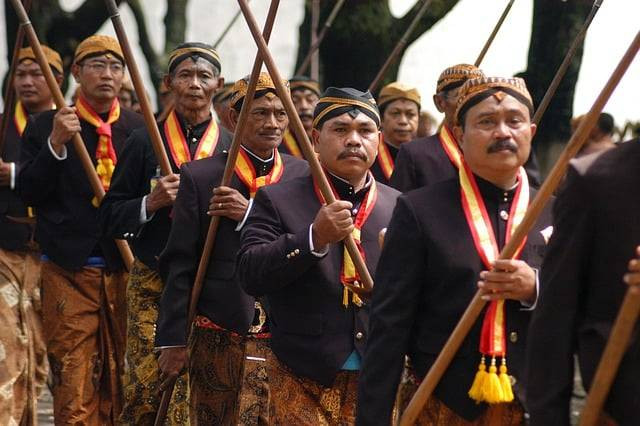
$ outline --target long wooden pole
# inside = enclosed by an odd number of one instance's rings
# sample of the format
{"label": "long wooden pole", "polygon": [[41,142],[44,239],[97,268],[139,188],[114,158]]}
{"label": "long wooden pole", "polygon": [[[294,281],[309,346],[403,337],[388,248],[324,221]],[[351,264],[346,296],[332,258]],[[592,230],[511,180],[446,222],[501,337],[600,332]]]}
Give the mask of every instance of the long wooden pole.
{"label": "long wooden pole", "polygon": [[132,50],[117,6],[114,0],[104,0],[125,58],[136,94],[139,100],[148,133],[149,133],[152,145],[156,158],[161,170],[162,175],[166,176],[172,173],[171,166],[154,116],[144,86],[143,81]]}
{"label": "long wooden pole", "polygon": [[378,87],[382,81],[388,69],[395,61],[406,45],[409,38],[415,29],[421,18],[423,17],[432,1],[433,0],[423,0],[423,3],[403,35],[396,45],[387,59],[367,89],[373,93]]}
{"label": "long wooden pole", "polygon": [[[228,154],[220,186],[229,186],[233,175],[236,162],[240,149],[245,128],[252,102],[255,96],[256,88],[263,61],[259,50],[255,58],[246,93]],[[188,334],[190,330],[190,326],[195,318],[198,302],[204,282],[204,278],[207,270],[221,218],[220,216],[213,216],[211,219],[191,292],[188,314]],[[163,393],[161,401],[155,421],[154,426],[159,426],[163,425],[175,383],[175,379]],[[271,34],[280,0],[272,0],[263,30],[264,37],[268,40]]]}
{"label": "long wooden pole", "polygon": [[482,49],[474,64],[477,67],[479,67],[483,60],[488,50],[496,36],[499,30],[506,18],[515,0],[510,0],[504,10],[502,14],[485,44]]}
{"label": "long wooden pole", "polygon": [[566,54],[543,98],[537,108],[532,119],[533,124],[539,124],[541,119],[571,63],[572,60],[580,44],[585,38],[587,31],[597,12],[602,4],[603,0],[595,0],[591,10],[579,32],[576,36],[572,44]]}
{"label": "long wooden pole", "polygon": [[[499,259],[511,259],[515,252],[535,223],[546,204],[565,175],[569,162],[582,147],[596,123],[600,113],[640,48],[640,32],[638,32],[628,49],[597,98],[590,110],[573,135],[529,207],[523,220],[501,252]],[[464,340],[475,323],[486,303],[481,297],[483,292],[477,291],[431,368],[425,377],[401,418],[400,426],[408,426],[413,424]]]}
{"label": "long wooden pole", "polygon": [[[237,0],[251,32],[274,83],[279,97],[282,101],[290,121],[289,125],[293,130],[305,157],[309,164],[313,178],[319,186],[321,193],[329,205],[336,200],[314,151],[300,119],[296,112],[295,107],[287,90],[282,82],[283,81],[265,40],[261,35],[256,21],[247,4],[247,0]],[[348,235],[344,241],[345,246],[361,279],[362,288],[353,290],[360,293],[370,292],[373,288],[373,280],[356,245],[352,235]]]}
{"label": "long wooden pole", "polygon": [[[16,101],[15,99],[16,95],[14,88],[14,80],[16,69],[18,64],[19,50],[22,48],[24,40],[24,30],[21,25],[18,29],[15,42],[10,67],[7,76],[3,104],[3,113],[0,119],[0,155],[2,154],[7,132],[10,116],[12,116]],[[31,0],[23,0],[23,6],[27,12],[30,8],[31,4]]]}
{"label": "long wooden pole", "polygon": [[315,43],[312,43],[307,54],[298,69],[296,70],[295,75],[301,75],[305,73],[309,65],[310,65],[311,59],[314,54],[318,49],[336,17],[346,0],[338,0],[334,6],[330,14],[326,20],[321,30],[316,39]]}
{"label": "long wooden pole", "polygon": [[[66,106],[63,95],[49,66],[36,34],[27,14],[23,6],[19,0],[11,0],[21,26],[23,28],[46,80],[48,86],[54,98],[54,101],[59,109]],[[98,202],[102,201],[105,193],[99,178],[96,172],[91,158],[88,153],[80,133],[76,133],[72,139],[73,146],[90,183],[93,192]],[[115,242],[119,250],[127,270],[130,270],[133,263],[133,255],[126,241],[116,239]]]}

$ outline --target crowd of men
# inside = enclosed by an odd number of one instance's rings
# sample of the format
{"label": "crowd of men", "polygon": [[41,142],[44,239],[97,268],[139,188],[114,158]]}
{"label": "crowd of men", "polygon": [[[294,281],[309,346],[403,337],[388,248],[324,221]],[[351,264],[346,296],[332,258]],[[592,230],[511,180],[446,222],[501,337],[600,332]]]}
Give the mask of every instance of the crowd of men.
{"label": "crowd of men", "polygon": [[[120,45],[114,38],[95,34],[78,44],[70,71],[79,86],[73,105],[57,109],[31,47],[22,49],[12,83],[18,99],[2,144],[0,167],[0,424],[35,424],[37,396],[45,385],[52,391],[56,425],[153,425],[163,392],[172,391],[165,425],[388,425],[403,412],[478,288],[488,303],[420,413],[419,425],[569,425],[575,356],[588,389],[625,292],[640,289],[640,143],[636,140],[614,145],[610,139],[613,119],[603,114],[580,158],[573,161],[558,197],[544,209],[512,260],[497,259],[536,195],[540,177],[531,144],[536,131],[533,101],[522,78],[487,76],[475,66],[460,63],[441,71],[432,100],[445,117],[439,129],[421,112],[422,98],[416,88],[393,81],[376,95],[353,88],[321,87],[317,81],[298,75],[284,82],[336,201],[328,202],[305,160],[274,82],[267,72],[259,75],[253,99],[247,99],[250,77],[224,84],[220,54],[206,43],[182,43],[170,53],[161,93],[163,108],[156,123],[172,172],[163,174],[142,116],[134,111],[135,93],[125,82],[126,65]],[[634,425],[640,415],[640,339],[636,328],[601,416],[604,424]],[[221,218],[191,323],[189,305],[211,218]],[[106,195],[98,203],[72,139],[80,133]],[[343,242],[351,236],[375,282],[372,293],[362,292],[362,278]],[[240,149],[229,185],[221,185],[234,133],[239,132]],[[58,83],[63,81],[62,59],[53,49],[43,48]],[[128,271],[114,240],[127,241],[136,259]],[[237,127],[246,102],[248,117],[241,130]]]}

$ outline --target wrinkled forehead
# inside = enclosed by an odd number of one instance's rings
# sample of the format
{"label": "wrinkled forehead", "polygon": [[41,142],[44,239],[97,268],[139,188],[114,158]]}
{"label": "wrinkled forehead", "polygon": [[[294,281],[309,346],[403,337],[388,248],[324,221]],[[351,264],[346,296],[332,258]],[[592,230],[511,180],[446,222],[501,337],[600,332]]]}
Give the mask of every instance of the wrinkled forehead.
{"label": "wrinkled forehead", "polygon": [[358,109],[354,108],[340,115],[331,118],[325,121],[322,128],[328,128],[334,126],[369,126],[369,125],[377,129],[377,125],[375,121],[369,116]]}
{"label": "wrinkled forehead", "polygon": [[487,95],[484,98],[468,109],[468,115],[478,115],[492,114],[500,112],[520,112],[529,118],[529,108],[522,101],[511,94],[504,91],[499,90]]}
{"label": "wrinkled forehead", "polygon": [[204,68],[208,69],[215,74],[217,70],[215,66],[209,61],[197,55],[193,55],[184,59],[178,63],[175,67],[175,71],[176,73],[183,70],[191,70],[193,71]]}
{"label": "wrinkled forehead", "polygon": [[40,70],[40,67],[38,63],[34,60],[30,58],[26,58],[22,60],[21,60],[16,67],[16,71],[31,71]]}

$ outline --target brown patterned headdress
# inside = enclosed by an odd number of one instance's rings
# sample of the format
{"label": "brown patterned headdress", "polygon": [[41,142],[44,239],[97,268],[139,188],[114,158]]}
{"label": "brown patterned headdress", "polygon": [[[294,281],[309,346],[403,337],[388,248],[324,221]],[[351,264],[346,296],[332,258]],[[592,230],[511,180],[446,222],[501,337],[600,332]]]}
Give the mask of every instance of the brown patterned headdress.
{"label": "brown patterned headdress", "polygon": [[440,93],[444,90],[449,90],[460,86],[469,79],[484,77],[484,73],[480,69],[473,65],[469,64],[458,64],[445,69],[439,76],[437,83],[436,93]]}
{"label": "brown patterned headdress", "polygon": [[118,59],[124,63],[124,56],[119,43],[115,38],[104,35],[94,35],[85,39],[77,46],[74,57],[74,63],[79,63],[88,56],[94,56],[107,53],[113,53]]}
{"label": "brown patterned headdress", "polygon": [[[44,45],[41,46],[41,47],[49,65],[61,74],[63,73],[63,65],[62,60],[58,52]],[[18,63],[25,61],[31,61],[36,62],[36,58],[34,53],[31,47],[20,48],[18,55]]]}
{"label": "brown patterned headdress", "polygon": [[532,114],[533,110],[533,102],[525,82],[522,78],[515,77],[511,78],[501,77],[484,77],[467,80],[461,88],[459,93],[455,115],[457,122],[463,113],[481,100],[485,99],[489,96],[494,96],[501,100],[506,94],[511,95],[527,107]]}
{"label": "brown patterned headdress", "polygon": [[[256,87],[256,99],[262,96],[268,95],[277,96],[275,86],[270,76],[267,72],[263,72],[259,75]],[[240,102],[244,99],[247,93],[250,76],[246,76],[235,83],[232,89],[232,95],[230,103],[232,107],[236,108]],[[289,89],[289,82],[285,79],[283,82],[286,88]]]}
{"label": "brown patterned headdress", "polygon": [[397,82],[393,82],[383,87],[378,97],[378,107],[382,110],[385,105],[399,99],[406,99],[415,103],[418,105],[419,110],[421,106],[421,98],[420,94],[416,88]]}

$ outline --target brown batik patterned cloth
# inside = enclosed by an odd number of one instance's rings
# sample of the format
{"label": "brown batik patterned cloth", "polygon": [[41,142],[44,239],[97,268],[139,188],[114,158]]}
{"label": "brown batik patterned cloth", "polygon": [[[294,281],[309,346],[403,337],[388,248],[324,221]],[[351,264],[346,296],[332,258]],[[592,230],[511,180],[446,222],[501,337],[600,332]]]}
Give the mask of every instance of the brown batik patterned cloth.
{"label": "brown batik patterned cloth", "polygon": [[340,371],[335,379],[332,387],[327,388],[310,379],[296,376],[292,371],[278,360],[276,356],[272,355],[268,358],[267,365],[271,397],[270,404],[270,416],[271,424],[279,426],[295,425],[300,426],[307,425],[311,426],[322,425],[353,425],[355,421],[355,412],[357,393],[358,371]]}
{"label": "brown batik patterned cloth", "polygon": [[[158,390],[160,382],[159,375],[158,354],[154,352],[155,326],[158,314],[158,307],[163,288],[163,284],[158,274],[136,259],[133,265],[127,284],[127,317],[125,365],[123,380],[123,409],[119,419],[119,424],[136,426],[153,425],[160,402],[161,394]],[[188,377],[186,373],[178,377],[168,410],[165,425],[189,426]]]}
{"label": "brown batik patterned cloth", "polygon": [[203,316],[197,316],[189,341],[190,410],[191,425],[269,425],[268,412],[269,389],[265,364],[269,352],[267,335],[263,334],[247,337],[222,329]]}
{"label": "brown batik patterned cloth", "polygon": [[36,401],[42,387],[45,383],[47,376],[48,364],[46,360],[46,350],[42,333],[40,289],[40,262],[38,253],[29,251],[9,251],[0,249],[0,325],[0,399],[0,425],[34,424],[36,416]]}
{"label": "brown batik patterned cloth", "polygon": [[54,402],[54,416],[56,424],[70,424],[107,425],[114,424],[121,410],[121,380],[124,352],[124,335],[126,316],[126,304],[125,295],[126,273],[109,273],[95,267],[85,267],[77,271],[68,271],[47,260],[42,265],[42,282],[43,320],[50,366],[52,374],[52,391]]}
{"label": "brown batik patterned cloth", "polygon": [[[490,405],[485,412],[474,421],[470,422],[459,416],[433,395],[427,402],[417,419],[415,424],[419,426],[493,426],[498,425],[502,426],[519,425],[524,425],[524,411],[521,405],[516,401],[506,404],[500,404]],[[399,414],[403,413],[417,389],[419,384],[414,375],[405,370],[401,384],[398,391],[398,396]]]}

